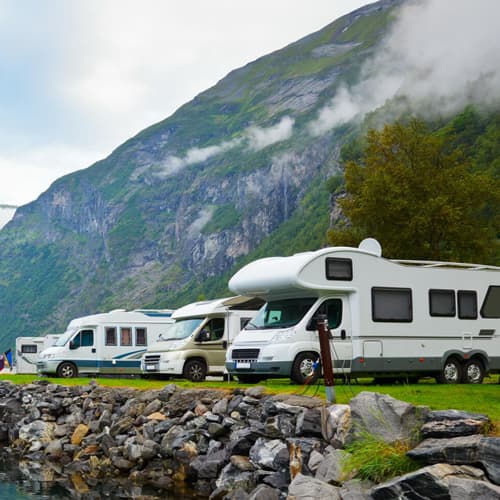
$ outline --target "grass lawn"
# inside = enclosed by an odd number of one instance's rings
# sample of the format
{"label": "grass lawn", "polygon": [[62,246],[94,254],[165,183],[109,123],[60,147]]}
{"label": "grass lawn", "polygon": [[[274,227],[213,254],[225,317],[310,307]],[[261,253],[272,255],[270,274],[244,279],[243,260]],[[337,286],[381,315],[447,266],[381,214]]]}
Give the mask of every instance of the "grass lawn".
{"label": "grass lawn", "polygon": [[[416,384],[397,384],[379,385],[375,384],[369,379],[364,379],[348,384],[339,382],[334,388],[337,403],[347,403],[361,391],[369,391],[387,394],[397,399],[418,405],[424,405],[433,410],[442,409],[455,409],[487,414],[495,424],[496,432],[500,432],[500,392],[499,375],[484,379],[484,383],[479,385],[464,384],[454,385],[443,385],[434,383],[434,379],[422,380]],[[224,381],[220,378],[213,378],[202,383],[193,383],[183,379],[161,380],[134,378],[103,378],[94,379],[101,385],[115,387],[128,387],[140,389],[159,389],[169,383],[173,383],[184,388],[214,388],[230,390],[237,387],[245,388],[251,385]],[[265,386],[270,393],[304,394],[326,399],[324,386],[317,384],[305,387],[292,384],[288,379],[271,379],[258,384]],[[1,374],[0,380],[7,379],[17,383],[28,383],[42,378],[32,375],[19,375]],[[51,382],[67,385],[86,385],[92,379],[86,378],[65,379],[53,378],[45,378]]]}

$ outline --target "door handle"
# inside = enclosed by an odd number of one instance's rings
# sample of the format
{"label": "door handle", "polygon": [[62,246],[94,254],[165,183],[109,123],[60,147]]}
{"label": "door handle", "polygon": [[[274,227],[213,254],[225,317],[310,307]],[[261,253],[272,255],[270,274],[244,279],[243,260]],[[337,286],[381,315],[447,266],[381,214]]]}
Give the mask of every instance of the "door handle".
{"label": "door handle", "polygon": [[346,335],[346,331],[347,330],[343,329],[341,331],[341,339],[344,340],[346,339],[347,333]]}
{"label": "door handle", "polygon": [[223,349],[227,349],[227,341],[223,341],[222,344]]}
{"label": "door handle", "polygon": [[96,353],[96,349],[94,348],[92,348],[91,351],[92,353]]}

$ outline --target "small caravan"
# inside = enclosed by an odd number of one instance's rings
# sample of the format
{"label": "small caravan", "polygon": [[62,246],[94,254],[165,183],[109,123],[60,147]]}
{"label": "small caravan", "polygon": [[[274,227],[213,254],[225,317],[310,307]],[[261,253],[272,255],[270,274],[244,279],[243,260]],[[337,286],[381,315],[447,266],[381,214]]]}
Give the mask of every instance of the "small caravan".
{"label": "small caravan", "polygon": [[500,372],[500,267],[442,262],[391,260],[382,258],[380,244],[370,237],[361,243],[359,248],[335,247],[283,257],[260,259],[245,266],[230,279],[229,288],[234,292],[265,299],[266,303],[257,316],[236,338],[227,354],[226,367],[229,373],[246,382],[272,377],[291,377],[296,383],[304,383],[319,375],[313,369],[320,353],[316,318],[321,314],[326,315],[332,338],[330,342],[335,376],[369,376],[385,378],[432,376],[442,383],[481,383],[485,374]]}
{"label": "small caravan", "polygon": [[172,310],[132,310],[131,311],[119,310],[77,318],[70,322],[65,333],[58,338],[54,346],[46,349],[40,353],[37,365],[37,371],[42,374],[64,377],[75,377],[79,375],[100,374],[140,374],[140,359],[148,344],[158,339],[161,335],[168,336],[168,331],[173,323]]}
{"label": "small caravan", "polygon": [[142,358],[141,370],[144,376],[182,376],[192,381],[203,381],[207,375],[222,375],[224,371],[224,364],[226,356],[226,350],[240,331],[255,315],[264,302],[259,299],[238,296],[192,303],[176,310],[172,316],[175,322],[168,334],[157,342],[148,346],[147,350]]}
{"label": "small caravan", "polygon": [[59,334],[48,334],[44,336],[22,336],[16,338],[15,364],[16,368],[16,373],[21,374],[35,374],[37,371],[37,363],[39,354],[45,349],[54,345],[57,340],[60,336]]}

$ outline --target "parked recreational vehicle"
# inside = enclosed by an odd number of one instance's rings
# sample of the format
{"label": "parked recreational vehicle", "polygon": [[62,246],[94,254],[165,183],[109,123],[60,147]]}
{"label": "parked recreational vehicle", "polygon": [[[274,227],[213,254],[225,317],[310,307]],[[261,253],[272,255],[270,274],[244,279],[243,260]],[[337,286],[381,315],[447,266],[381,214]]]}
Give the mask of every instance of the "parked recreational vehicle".
{"label": "parked recreational vehicle", "polygon": [[182,376],[192,381],[203,381],[207,374],[214,375],[223,374],[227,347],[245,324],[252,319],[263,304],[263,300],[239,296],[193,303],[176,310],[172,316],[175,322],[165,338],[149,346],[142,359],[141,369],[144,375]]}
{"label": "parked recreational vehicle", "polygon": [[16,373],[21,374],[35,374],[37,371],[37,363],[39,354],[45,349],[54,345],[56,341],[61,335],[56,334],[50,334],[43,336],[36,336],[16,337],[16,348],[15,357]]}
{"label": "parked recreational vehicle", "polygon": [[42,374],[55,374],[61,377],[75,377],[79,375],[98,374],[127,374],[140,373],[140,359],[149,342],[157,340],[160,335],[168,336],[168,331],[173,323],[171,310],[137,310],[131,311],[115,310],[110,312],[77,318],[70,322],[66,331],[56,342],[55,346],[44,350],[40,355],[37,365],[38,372]]}
{"label": "parked recreational vehicle", "polygon": [[248,264],[232,277],[228,286],[233,292],[264,298],[267,302],[258,315],[237,337],[227,354],[226,369],[244,382],[270,377],[290,377],[299,384],[316,377],[313,367],[320,354],[316,319],[319,314],[326,314],[332,338],[330,343],[335,374],[339,376],[410,377],[433,376],[443,383],[481,383],[486,373],[500,372],[500,267],[442,262],[390,260],[381,257],[381,248],[376,240],[369,238],[361,243],[359,248],[335,247],[283,257],[261,259]]}

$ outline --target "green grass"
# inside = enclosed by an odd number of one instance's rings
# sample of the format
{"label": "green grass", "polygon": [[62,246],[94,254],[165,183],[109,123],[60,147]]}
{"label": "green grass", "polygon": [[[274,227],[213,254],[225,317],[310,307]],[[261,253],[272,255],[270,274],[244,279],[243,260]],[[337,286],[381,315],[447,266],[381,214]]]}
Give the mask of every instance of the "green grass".
{"label": "green grass", "polygon": [[[423,380],[416,384],[375,385],[370,379],[363,379],[349,384],[339,383],[335,385],[334,390],[337,404],[347,404],[354,397],[362,391],[379,392],[412,404],[427,406],[432,410],[447,409],[454,409],[486,414],[493,422],[498,433],[500,429],[500,396],[499,375],[484,379],[484,383],[480,385],[443,385],[434,383],[433,380]],[[144,379],[138,377],[125,379],[111,378],[99,378],[95,379],[100,385],[114,387],[128,387],[140,389],[160,389],[170,382],[184,388],[215,388],[229,390],[239,387],[248,387],[252,385],[224,381],[220,378],[216,380],[207,380],[202,383],[193,383],[183,379],[162,380]],[[271,393],[305,394],[326,399],[324,386],[320,385],[309,386],[305,387],[292,384],[288,379],[271,379],[260,383]],[[0,380],[7,379],[17,383],[28,383],[42,378],[32,375],[18,375],[2,374]],[[63,379],[43,377],[51,382],[68,385],[84,385],[89,384],[90,378]]]}
{"label": "green grass", "polygon": [[406,452],[412,447],[408,443],[400,442],[389,444],[369,433],[365,432],[355,441],[346,447],[346,451],[350,453],[343,462],[343,467],[344,473],[348,476],[354,475],[360,479],[373,481],[379,483],[396,476],[402,475],[420,468],[421,464],[413,460],[406,456]]}

